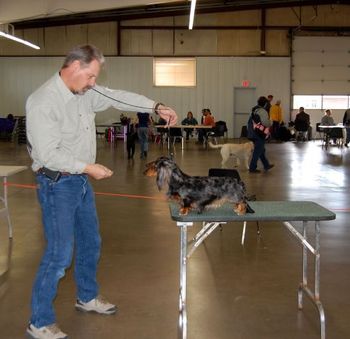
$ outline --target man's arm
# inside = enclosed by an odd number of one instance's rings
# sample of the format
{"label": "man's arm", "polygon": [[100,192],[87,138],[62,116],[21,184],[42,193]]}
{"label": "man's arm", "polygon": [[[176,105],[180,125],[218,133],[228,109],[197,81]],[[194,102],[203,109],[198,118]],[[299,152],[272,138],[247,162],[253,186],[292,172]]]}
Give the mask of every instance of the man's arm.
{"label": "man's arm", "polygon": [[136,93],[120,90],[108,89],[108,88],[96,85],[95,87],[90,90],[85,94],[90,96],[91,98],[94,111],[103,111],[110,107],[113,107],[119,110],[136,112],[140,111],[148,113],[156,113],[167,122],[167,125],[175,125],[177,121],[177,116],[174,110],[161,103],[158,103],[142,95]]}
{"label": "man's arm", "polygon": [[97,180],[108,178],[113,175],[113,171],[112,171],[106,167],[100,164],[89,164],[84,168],[83,173],[87,174]]}

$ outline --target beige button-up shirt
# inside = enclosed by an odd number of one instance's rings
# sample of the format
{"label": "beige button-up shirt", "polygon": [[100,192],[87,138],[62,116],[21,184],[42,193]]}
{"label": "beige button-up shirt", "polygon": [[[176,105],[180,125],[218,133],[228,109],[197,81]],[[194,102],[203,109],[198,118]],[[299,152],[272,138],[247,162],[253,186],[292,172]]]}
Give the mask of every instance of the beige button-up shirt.
{"label": "beige button-up shirt", "polygon": [[29,96],[26,105],[26,115],[27,137],[31,151],[31,156],[33,160],[32,169],[36,171],[43,166],[53,170],[81,174],[87,164],[95,163],[96,157],[96,143],[95,112],[103,111],[111,107],[126,111],[139,111],[152,113],[155,105],[154,101],[138,94],[120,90],[112,90],[96,85],[94,89],[118,101],[110,99],[90,89],[82,95],[72,93],[65,85],[58,73]]}

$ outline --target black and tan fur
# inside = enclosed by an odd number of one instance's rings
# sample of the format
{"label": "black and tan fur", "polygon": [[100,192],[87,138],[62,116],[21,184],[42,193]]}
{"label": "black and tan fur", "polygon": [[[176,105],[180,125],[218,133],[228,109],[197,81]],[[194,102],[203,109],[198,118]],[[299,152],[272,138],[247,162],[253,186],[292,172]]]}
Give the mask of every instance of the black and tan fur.
{"label": "black and tan fur", "polygon": [[233,203],[233,208],[236,213],[240,215],[247,213],[255,213],[247,203],[245,184],[232,177],[196,176],[190,176],[181,171],[181,170],[173,160],[168,157],[161,157],[156,160],[147,164],[144,174],[148,176],[157,176],[156,180],[159,191],[165,186],[168,186],[167,196],[171,199],[179,201],[181,207],[180,214],[185,215],[192,209],[197,209],[199,214],[208,206],[216,207],[225,202],[229,202]]}

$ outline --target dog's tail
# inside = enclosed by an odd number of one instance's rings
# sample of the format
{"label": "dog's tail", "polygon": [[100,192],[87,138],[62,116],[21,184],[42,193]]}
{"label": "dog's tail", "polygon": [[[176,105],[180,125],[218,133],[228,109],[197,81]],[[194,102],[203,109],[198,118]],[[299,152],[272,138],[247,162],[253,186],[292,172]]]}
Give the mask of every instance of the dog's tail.
{"label": "dog's tail", "polygon": [[219,144],[215,145],[211,142],[209,141],[208,143],[211,149],[212,148],[222,148],[223,144]]}

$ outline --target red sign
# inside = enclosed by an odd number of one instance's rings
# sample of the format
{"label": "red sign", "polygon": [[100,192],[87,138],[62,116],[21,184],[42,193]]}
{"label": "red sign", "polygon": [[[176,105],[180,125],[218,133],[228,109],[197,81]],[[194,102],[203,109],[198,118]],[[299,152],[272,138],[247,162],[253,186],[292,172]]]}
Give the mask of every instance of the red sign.
{"label": "red sign", "polygon": [[242,82],[242,86],[245,87],[249,87],[250,85],[250,81],[248,80],[243,80]]}

